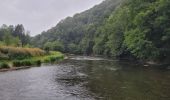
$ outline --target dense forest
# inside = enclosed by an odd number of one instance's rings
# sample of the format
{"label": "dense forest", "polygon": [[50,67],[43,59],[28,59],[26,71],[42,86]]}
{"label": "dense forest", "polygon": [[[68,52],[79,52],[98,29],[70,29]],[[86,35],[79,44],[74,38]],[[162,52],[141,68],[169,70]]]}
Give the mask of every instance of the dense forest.
{"label": "dense forest", "polygon": [[77,14],[72,17],[68,17],[60,22],[54,27],[48,30],[43,32],[32,39],[33,46],[39,47],[45,49],[54,50],[58,50],[64,52],[77,54],[98,55],[107,55],[105,56],[120,58],[125,57],[129,57],[142,60],[157,61],[167,61],[170,57],[170,1],[168,0],[105,0],[100,4],[84,12]]}
{"label": "dense forest", "polygon": [[54,49],[54,50],[58,49],[64,52],[75,53],[83,53],[92,54],[92,50],[94,43],[93,45],[94,36],[97,30],[100,26],[104,25],[104,21],[107,20],[107,19],[116,7],[120,2],[120,0],[107,0],[101,4],[94,7],[82,13],[74,15],[73,17],[68,17],[65,19],[61,21],[54,27],[45,32],[42,32],[42,34],[38,35],[33,39],[33,43],[37,43],[36,44],[37,47]]}

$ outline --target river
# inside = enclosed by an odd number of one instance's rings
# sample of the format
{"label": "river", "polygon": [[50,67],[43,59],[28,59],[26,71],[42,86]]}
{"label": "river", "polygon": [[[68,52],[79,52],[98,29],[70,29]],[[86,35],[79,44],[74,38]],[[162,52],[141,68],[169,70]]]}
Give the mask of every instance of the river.
{"label": "river", "polygon": [[170,100],[170,70],[147,67],[144,67],[137,64],[131,62],[125,61],[110,60],[101,58],[93,57],[73,56],[69,58],[58,64],[48,65],[42,65],[42,67],[35,67],[27,69],[21,70],[12,71],[4,72],[0,72],[0,100]]}

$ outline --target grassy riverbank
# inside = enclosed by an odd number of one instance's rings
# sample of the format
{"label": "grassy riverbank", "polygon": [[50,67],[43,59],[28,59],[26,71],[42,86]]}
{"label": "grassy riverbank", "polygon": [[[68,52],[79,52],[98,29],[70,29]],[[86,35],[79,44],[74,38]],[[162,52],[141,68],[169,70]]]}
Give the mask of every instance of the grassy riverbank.
{"label": "grassy riverbank", "polygon": [[43,63],[52,63],[58,61],[60,61],[64,59],[64,55],[63,54],[59,52],[53,51],[47,53],[43,50],[36,48],[29,48],[13,47],[1,46],[0,49],[0,68],[1,70],[6,69],[13,69],[24,68],[32,66],[39,66]]}

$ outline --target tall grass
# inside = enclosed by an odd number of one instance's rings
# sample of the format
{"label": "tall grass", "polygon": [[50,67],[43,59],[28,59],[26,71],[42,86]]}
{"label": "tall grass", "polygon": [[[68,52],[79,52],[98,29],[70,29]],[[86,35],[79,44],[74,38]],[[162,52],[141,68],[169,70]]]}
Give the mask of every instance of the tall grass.
{"label": "tall grass", "polygon": [[14,47],[4,46],[0,46],[0,55],[4,55],[5,57],[3,57],[3,58],[7,57],[6,58],[14,60],[12,59],[16,59],[21,60],[26,58],[38,56],[42,56],[46,54],[45,51],[42,50],[38,48],[28,48]]}

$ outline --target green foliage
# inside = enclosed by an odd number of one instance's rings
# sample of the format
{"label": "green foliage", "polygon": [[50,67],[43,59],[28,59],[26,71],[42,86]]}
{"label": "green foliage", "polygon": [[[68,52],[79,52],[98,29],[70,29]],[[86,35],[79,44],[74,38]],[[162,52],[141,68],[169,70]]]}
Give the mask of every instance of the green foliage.
{"label": "green foliage", "polygon": [[18,37],[14,37],[10,34],[9,33],[5,33],[5,35],[3,39],[4,45],[9,46],[19,46],[20,45],[20,41]]}
{"label": "green foliage", "polygon": [[33,57],[26,59],[26,58],[22,60],[16,60],[12,61],[13,66],[16,67],[31,66],[39,66],[43,63],[53,63],[57,61],[63,60],[64,59],[64,55],[59,52],[49,52],[49,54],[48,55],[40,56]]}
{"label": "green foliage", "polygon": [[12,37],[9,33],[5,33],[5,36],[3,38],[5,45],[7,45],[7,46],[11,44],[12,43],[11,39]]}
{"label": "green foliage", "polygon": [[7,69],[11,67],[5,62],[1,62],[0,65],[0,69]]}
{"label": "green foliage", "polygon": [[69,44],[68,45],[68,50],[71,52],[69,53],[79,54],[81,52],[79,46],[73,43]]}
{"label": "green foliage", "polygon": [[0,46],[4,46],[6,44],[4,42],[0,41]]}
{"label": "green foliage", "polygon": [[122,55],[126,52],[126,48],[123,43],[124,37],[124,32],[126,29],[127,24],[128,26],[129,21],[128,21],[129,19],[127,15],[128,15],[128,9],[125,7],[121,7],[123,8],[118,8],[112,13],[103,26],[98,28],[99,31],[95,39],[96,39],[94,48],[93,49],[95,54],[105,54],[103,55],[118,57]]}
{"label": "green foliage", "polygon": [[[127,7],[132,10],[129,11],[131,17],[132,16],[130,21],[132,22],[131,25],[131,27],[127,27],[127,29],[125,32],[125,43],[132,54],[141,59],[149,59],[158,60],[158,59],[162,60],[162,58],[167,59],[169,53],[170,47],[168,43],[169,41],[168,36],[169,32],[167,31],[169,28],[169,22],[170,14],[168,10],[170,7],[170,1],[166,0],[162,0],[144,1],[140,1],[129,0],[134,2],[132,3],[134,4],[130,3]],[[139,10],[135,11],[132,9],[137,9]],[[165,42],[164,40],[165,38]],[[167,42],[166,40],[167,38]]]}
{"label": "green foliage", "polygon": [[52,51],[64,51],[64,46],[61,42],[57,41],[53,41],[55,42],[46,42],[43,47],[45,51],[46,50],[47,52]]}
{"label": "green foliage", "polygon": [[37,66],[40,66],[41,64],[41,60],[35,60],[29,59],[31,60],[17,60],[13,61],[13,66],[16,67],[30,66],[35,66],[33,65]]}
{"label": "green foliage", "polygon": [[[35,37],[32,42],[37,44],[34,45],[40,48],[44,47],[50,50],[55,50],[54,47],[58,48],[62,48],[63,52],[74,53],[88,54],[105,55],[115,57],[134,57],[138,59],[147,60],[164,61],[170,59],[170,22],[170,1],[168,0],[106,0],[98,5],[82,13],[76,15],[72,17],[69,17],[62,21],[54,27],[47,31],[42,33],[42,34]],[[41,41],[35,41],[39,39]]]}
{"label": "green foliage", "polygon": [[58,51],[64,51],[64,46],[62,42],[58,41],[54,41],[53,44],[52,48],[53,46],[53,50]]}
{"label": "green foliage", "polygon": [[0,53],[0,60],[8,60],[9,58],[9,56],[1,52]]}
{"label": "green foliage", "polygon": [[62,60],[63,58],[64,60],[64,55],[59,52],[50,52],[50,54],[42,59],[42,62],[49,63],[50,62],[51,63]]}
{"label": "green foliage", "polygon": [[30,44],[30,41],[31,39],[29,35],[29,32],[25,32],[23,25],[18,25],[14,27],[13,25],[8,26],[6,25],[2,25],[2,27],[0,27],[0,41],[3,41],[3,45],[10,46],[17,46],[15,47],[19,46],[23,46],[27,44]]}
{"label": "green foliage", "polygon": [[47,53],[54,48],[51,47],[53,46],[52,42],[48,42],[44,44],[43,48]]}
{"label": "green foliage", "polygon": [[56,26],[45,32],[42,32],[42,34],[37,36],[33,38],[32,43],[34,46],[47,49],[47,50],[52,48],[51,47],[52,43],[56,41],[59,42],[58,44],[62,43],[62,46],[59,45],[63,50],[65,52],[80,54],[92,54],[93,52],[94,40],[94,36],[96,32],[98,27],[103,24],[105,20],[109,17],[110,13],[115,10],[115,7],[119,4],[121,0],[107,0],[102,3],[103,4],[98,5],[91,9],[79,14],[74,15],[73,17],[69,17],[64,20],[60,21],[60,23],[56,25]]}

